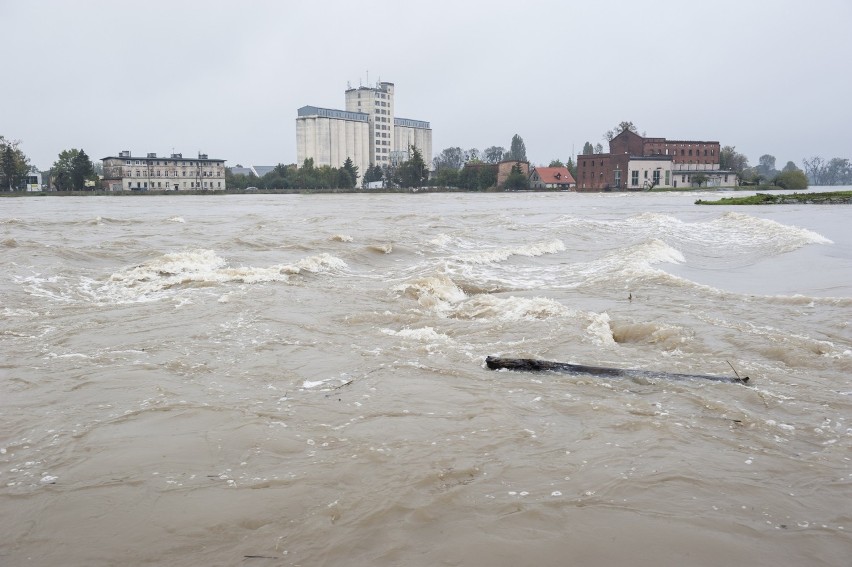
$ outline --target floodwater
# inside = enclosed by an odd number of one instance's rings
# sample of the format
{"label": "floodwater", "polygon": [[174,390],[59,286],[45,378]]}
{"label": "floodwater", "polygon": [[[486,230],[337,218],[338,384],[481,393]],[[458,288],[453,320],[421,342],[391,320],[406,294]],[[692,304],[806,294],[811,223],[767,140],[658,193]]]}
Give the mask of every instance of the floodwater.
{"label": "floodwater", "polygon": [[[53,566],[172,565],[486,566],[551,565],[715,566],[849,565],[852,547],[852,208],[841,206],[704,207],[692,202],[723,195],[704,193],[626,194],[514,194],[298,195],[25,198],[0,200],[0,564]],[[698,374],[750,376],[748,385],[703,381],[639,380],[487,370],[486,355],[538,358],[583,364]]]}

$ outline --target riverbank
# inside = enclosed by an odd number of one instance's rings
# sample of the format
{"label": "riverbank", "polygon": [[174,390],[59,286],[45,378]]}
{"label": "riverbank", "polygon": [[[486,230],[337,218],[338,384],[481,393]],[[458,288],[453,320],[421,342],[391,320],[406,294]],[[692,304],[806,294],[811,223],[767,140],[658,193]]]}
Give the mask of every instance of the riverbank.
{"label": "riverbank", "polygon": [[714,201],[697,200],[694,204],[701,205],[760,205],[783,204],[852,204],[852,191],[841,191],[837,192],[809,193],[775,194],[758,193],[752,196],[744,197],[734,197],[724,198]]}

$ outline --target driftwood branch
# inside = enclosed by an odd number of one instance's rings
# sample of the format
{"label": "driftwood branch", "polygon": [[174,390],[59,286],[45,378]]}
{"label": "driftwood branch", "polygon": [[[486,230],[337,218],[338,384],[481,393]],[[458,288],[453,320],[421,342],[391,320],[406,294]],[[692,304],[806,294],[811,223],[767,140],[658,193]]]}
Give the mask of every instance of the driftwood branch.
{"label": "driftwood branch", "polygon": [[743,378],[713,375],[691,374],[684,374],[643,370],[600,367],[533,359],[513,358],[505,358],[488,356],[485,363],[490,370],[503,369],[522,371],[551,371],[575,375],[588,375],[606,377],[618,377],[679,380],[700,379],[721,382],[745,384],[749,380],[748,376]]}

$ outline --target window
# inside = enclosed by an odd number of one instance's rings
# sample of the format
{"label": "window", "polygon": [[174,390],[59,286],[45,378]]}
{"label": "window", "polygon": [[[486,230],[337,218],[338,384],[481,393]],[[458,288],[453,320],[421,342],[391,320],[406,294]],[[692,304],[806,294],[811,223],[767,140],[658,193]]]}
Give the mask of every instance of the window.
{"label": "window", "polygon": [[[617,188],[621,186],[621,171],[616,169],[615,174],[615,184]],[[559,175],[558,173],[557,176]]]}
{"label": "window", "polygon": [[680,181],[685,182],[686,182],[686,175],[684,175],[686,174],[682,175],[682,180]]}
{"label": "window", "polygon": [[682,156],[685,155],[685,150],[683,149],[682,148],[680,152]]}
{"label": "window", "polygon": [[644,176],[643,174],[644,179],[647,179],[648,177],[648,170],[644,170]]}
{"label": "window", "polygon": [[728,175],[726,175],[728,174],[724,175],[724,182],[727,183],[728,181]]}
{"label": "window", "polygon": [[659,185],[660,183],[660,171],[661,170],[657,169],[653,171],[652,179],[652,183],[655,185]]}
{"label": "window", "polygon": [[693,153],[692,149],[689,149],[688,154],[690,156],[694,155],[693,154]]}
{"label": "window", "polygon": [[671,172],[667,170],[665,173],[665,185],[670,185],[670,174]]}
{"label": "window", "polygon": [[138,161],[137,159],[135,162],[135,165],[139,165],[140,163],[139,159]]}
{"label": "window", "polygon": [[132,182],[128,182],[128,189],[132,188]]}
{"label": "window", "polygon": [[638,170],[633,170],[635,171],[631,171],[631,185],[634,186],[638,186],[639,180],[639,174]]}
{"label": "window", "polygon": [[131,160],[126,160],[126,165],[131,165]]}
{"label": "window", "polygon": [[708,150],[706,149],[704,149],[704,156],[707,156],[708,154]]}

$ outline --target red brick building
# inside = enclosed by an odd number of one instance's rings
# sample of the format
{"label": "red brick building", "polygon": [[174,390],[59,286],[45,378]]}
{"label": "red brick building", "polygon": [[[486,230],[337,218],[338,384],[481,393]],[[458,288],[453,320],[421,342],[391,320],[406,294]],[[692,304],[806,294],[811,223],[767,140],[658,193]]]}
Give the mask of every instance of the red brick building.
{"label": "red brick building", "polygon": [[687,179],[690,174],[701,172],[719,172],[719,161],[720,143],[716,141],[678,141],[661,138],[645,138],[629,130],[624,130],[610,141],[608,154],[577,155],[577,191],[623,190],[631,188],[627,181],[631,174],[630,165],[631,158],[656,157],[663,161],[671,161],[671,179]]}

